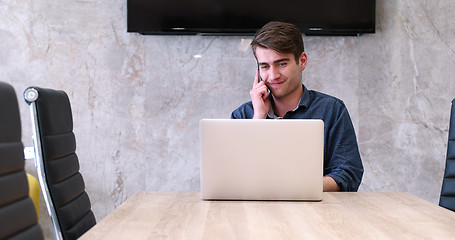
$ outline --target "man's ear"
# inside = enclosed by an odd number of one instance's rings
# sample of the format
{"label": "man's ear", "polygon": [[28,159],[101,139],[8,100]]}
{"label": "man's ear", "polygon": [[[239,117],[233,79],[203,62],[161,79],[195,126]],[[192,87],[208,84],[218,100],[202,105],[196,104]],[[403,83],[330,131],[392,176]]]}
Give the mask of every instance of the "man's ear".
{"label": "man's ear", "polygon": [[302,52],[301,56],[300,54],[299,62],[299,66],[301,71],[303,71],[305,69],[307,61],[307,56],[305,52]]}

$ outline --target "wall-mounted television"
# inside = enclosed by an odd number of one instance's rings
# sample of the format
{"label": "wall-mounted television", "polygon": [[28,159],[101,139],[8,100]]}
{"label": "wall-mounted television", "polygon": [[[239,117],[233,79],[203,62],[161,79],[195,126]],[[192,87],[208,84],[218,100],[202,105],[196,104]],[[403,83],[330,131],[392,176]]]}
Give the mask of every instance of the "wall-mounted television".
{"label": "wall-mounted television", "polygon": [[370,0],[237,0],[127,0],[127,31],[148,34],[184,35],[191,34],[218,35],[252,35],[266,23],[273,20],[295,23],[305,35],[318,35],[353,36],[375,32],[375,20],[376,0]]}

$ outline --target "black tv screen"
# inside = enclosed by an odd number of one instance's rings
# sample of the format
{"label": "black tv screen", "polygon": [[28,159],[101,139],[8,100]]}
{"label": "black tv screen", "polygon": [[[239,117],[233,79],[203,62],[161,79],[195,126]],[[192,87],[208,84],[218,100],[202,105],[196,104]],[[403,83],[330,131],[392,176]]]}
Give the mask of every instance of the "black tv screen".
{"label": "black tv screen", "polygon": [[219,35],[252,35],[268,21],[283,21],[293,23],[299,27],[302,32],[307,35],[356,35],[375,32],[375,0],[250,0],[127,0],[127,31],[145,34],[196,34]]}

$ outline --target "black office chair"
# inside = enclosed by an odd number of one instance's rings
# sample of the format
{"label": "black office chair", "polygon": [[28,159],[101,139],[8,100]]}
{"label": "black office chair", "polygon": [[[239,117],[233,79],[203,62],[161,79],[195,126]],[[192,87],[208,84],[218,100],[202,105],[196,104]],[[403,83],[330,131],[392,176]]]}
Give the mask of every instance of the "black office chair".
{"label": "black office chair", "polygon": [[96,224],[95,218],[91,208],[91,204],[88,196],[85,190],[85,186],[83,178],[79,171],[79,163],[78,158],[75,152],[76,148],[75,136],[73,132],[73,126],[72,113],[69,99],[67,95],[64,91],[34,87],[29,87],[24,93],[24,97],[26,101],[30,106],[34,136],[35,157],[37,160],[38,177],[43,180],[42,189],[45,201],[54,227],[55,233],[57,239],[76,239]]}
{"label": "black office chair", "polygon": [[33,202],[29,196],[29,186],[24,168],[25,162],[24,158],[23,145],[21,141],[21,124],[17,98],[13,87],[6,83],[0,82],[0,239],[13,239],[17,240],[22,239],[26,240],[31,239],[44,239],[43,233],[37,222],[37,214]]}
{"label": "black office chair", "polygon": [[455,211],[455,99],[452,100],[451,110],[450,123],[449,128],[448,143],[446,161],[445,171],[442,186],[440,200],[439,205],[448,209]]}

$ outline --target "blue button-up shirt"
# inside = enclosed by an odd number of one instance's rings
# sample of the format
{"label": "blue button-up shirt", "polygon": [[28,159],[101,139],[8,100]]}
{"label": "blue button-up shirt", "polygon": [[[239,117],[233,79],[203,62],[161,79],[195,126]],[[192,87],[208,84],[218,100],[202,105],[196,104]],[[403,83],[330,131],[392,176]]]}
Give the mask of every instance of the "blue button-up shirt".
{"label": "blue button-up shirt", "polygon": [[[338,185],[342,191],[357,191],[363,175],[363,168],[354,129],[347,109],[343,102],[339,99],[316,91],[310,90],[303,86],[304,92],[296,109],[288,112],[284,115],[283,119],[320,119],[324,121],[324,175],[332,177]],[[231,113],[231,118],[236,119],[253,119],[254,109],[251,101],[242,105]]]}

